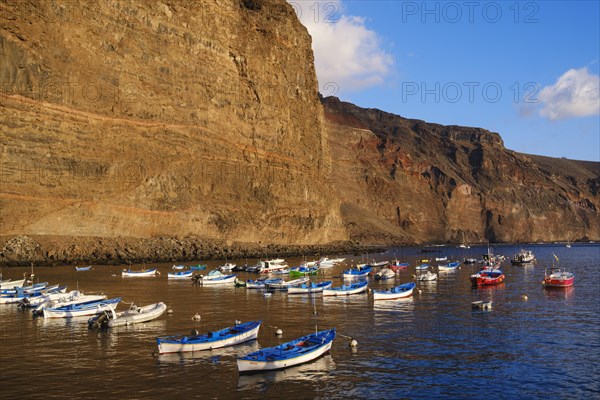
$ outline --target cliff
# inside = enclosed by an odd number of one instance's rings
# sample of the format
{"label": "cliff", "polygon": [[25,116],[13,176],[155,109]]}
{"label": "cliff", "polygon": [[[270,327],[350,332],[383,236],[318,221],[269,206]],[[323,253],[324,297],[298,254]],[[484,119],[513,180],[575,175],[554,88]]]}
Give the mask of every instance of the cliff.
{"label": "cliff", "polygon": [[321,176],[329,175],[330,161],[318,95],[310,37],[285,0],[153,1],[113,1],[0,2],[0,82],[0,133],[2,172],[0,193],[1,233],[8,236],[17,234],[76,237],[125,237],[138,238],[198,236],[203,239],[284,244],[314,244],[346,239],[337,201]]}
{"label": "cliff", "polygon": [[333,165],[332,182],[340,196],[344,220],[351,237],[362,242],[486,242],[552,241],[563,240],[600,240],[600,163],[595,163],[520,154],[506,149],[499,135],[484,129],[441,125],[405,118],[374,109],[365,109],[329,96],[323,100]]}

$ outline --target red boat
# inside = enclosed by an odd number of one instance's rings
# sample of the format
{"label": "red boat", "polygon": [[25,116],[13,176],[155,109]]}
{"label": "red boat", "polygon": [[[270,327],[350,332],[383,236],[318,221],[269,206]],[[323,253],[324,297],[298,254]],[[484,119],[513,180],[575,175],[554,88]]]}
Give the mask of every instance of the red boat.
{"label": "red boat", "polygon": [[574,281],[574,274],[564,269],[560,268],[551,268],[546,268],[543,284],[546,287],[569,287],[573,285]]}
{"label": "red boat", "polygon": [[397,260],[394,260],[391,265],[388,266],[388,268],[394,270],[392,271],[404,270],[408,269],[409,265],[409,263],[402,263]]}
{"label": "red boat", "polygon": [[496,268],[485,268],[475,274],[471,275],[471,281],[474,286],[483,286],[496,285],[504,282],[505,276],[501,270]]}

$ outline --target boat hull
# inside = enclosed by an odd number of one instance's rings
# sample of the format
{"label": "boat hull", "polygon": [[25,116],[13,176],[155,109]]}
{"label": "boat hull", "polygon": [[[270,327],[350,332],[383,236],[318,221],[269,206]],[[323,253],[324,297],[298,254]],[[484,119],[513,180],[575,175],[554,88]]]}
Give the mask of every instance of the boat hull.
{"label": "boat hull", "polygon": [[109,320],[108,325],[110,327],[124,326],[136,323],[148,322],[158,318],[166,312],[167,308],[166,304],[162,302],[142,307],[136,310],[129,310],[117,313],[116,314],[116,318]]}
{"label": "boat hull", "polygon": [[44,308],[43,312],[44,318],[69,318],[89,316],[100,314],[105,311],[114,312],[114,310],[117,306],[118,302],[109,303],[69,310],[52,309]]}
{"label": "boat hull", "polygon": [[231,275],[223,278],[209,279],[205,278],[200,280],[201,285],[204,286],[210,286],[234,283],[237,276],[238,275]]}
{"label": "boat hull", "polygon": [[359,286],[349,289],[346,290],[342,288],[326,289],[323,290],[323,295],[324,297],[331,296],[343,296],[364,293],[367,289],[367,284],[365,281],[364,285]]}
{"label": "boat hull", "polygon": [[225,347],[232,346],[256,339],[260,328],[260,322],[256,327],[255,327],[238,335],[232,336],[221,340],[206,342],[189,343],[173,342],[161,341],[157,338],[158,344],[158,350],[159,354],[186,352],[202,351]]}
{"label": "boat hull", "polygon": [[545,278],[543,283],[545,287],[552,288],[560,288],[569,287],[573,286],[574,282],[574,277],[570,277],[572,278],[561,280],[563,279],[559,279]]}
{"label": "boat hull", "polygon": [[157,272],[158,272],[156,268],[151,270],[143,271],[122,271],[122,277],[149,277],[156,276]]}
{"label": "boat hull", "polygon": [[331,349],[332,342],[330,342],[312,352],[297,357],[284,360],[266,361],[259,361],[238,359],[237,364],[239,372],[264,371],[281,369],[305,363],[320,357]]}

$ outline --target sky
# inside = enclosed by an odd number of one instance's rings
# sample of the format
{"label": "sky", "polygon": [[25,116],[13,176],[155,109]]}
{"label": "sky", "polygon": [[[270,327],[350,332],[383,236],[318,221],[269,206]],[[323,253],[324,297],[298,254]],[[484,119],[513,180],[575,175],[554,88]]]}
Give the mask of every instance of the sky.
{"label": "sky", "polygon": [[366,108],[377,108],[406,117],[444,124],[481,127],[501,134],[507,148],[525,153],[584,160],[600,161],[600,1],[426,1],[338,0],[288,0],[311,35],[320,90],[323,95],[332,95]]}

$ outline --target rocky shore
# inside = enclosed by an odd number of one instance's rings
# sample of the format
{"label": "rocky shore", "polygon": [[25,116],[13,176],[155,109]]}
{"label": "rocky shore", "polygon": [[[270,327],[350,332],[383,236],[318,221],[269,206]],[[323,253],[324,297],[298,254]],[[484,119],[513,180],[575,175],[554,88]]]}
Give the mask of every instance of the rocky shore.
{"label": "rocky shore", "polygon": [[225,259],[256,258],[286,256],[310,256],[331,255],[345,253],[364,253],[384,250],[383,246],[367,246],[348,241],[317,245],[286,245],[251,243],[228,243],[224,241],[208,240],[193,237],[179,238],[170,238],[164,237],[143,239],[118,237],[114,238],[97,237],[35,236],[20,236],[0,237],[0,266],[23,266],[32,264],[39,265],[92,264],[115,264],[195,261],[211,259]]}

